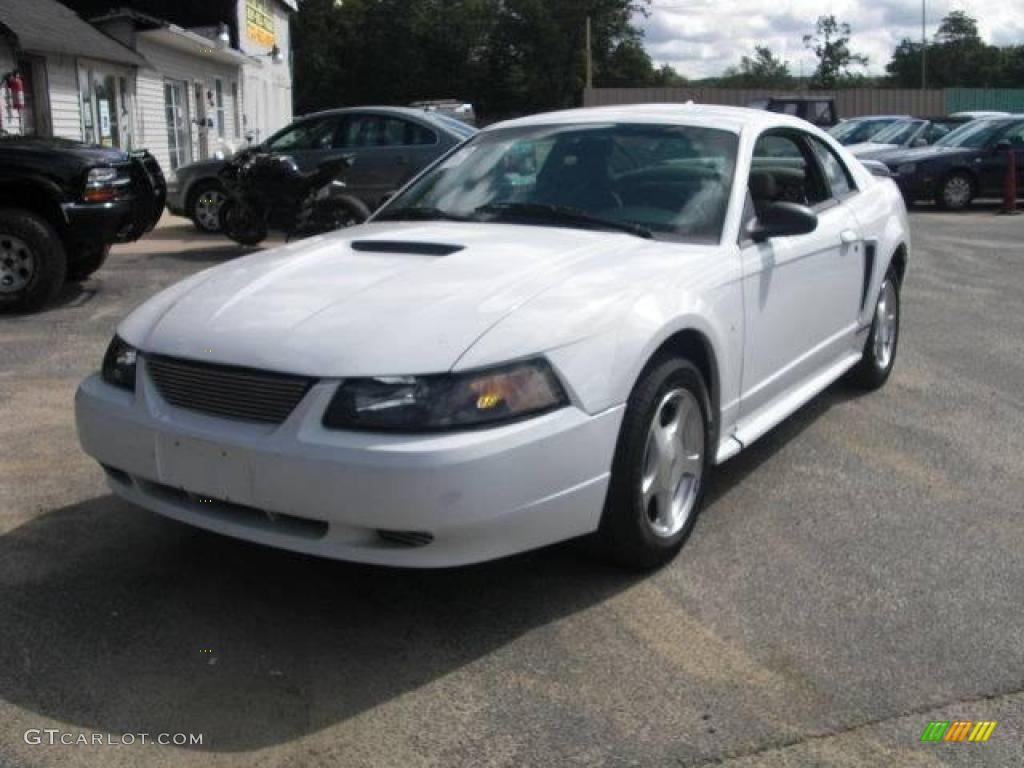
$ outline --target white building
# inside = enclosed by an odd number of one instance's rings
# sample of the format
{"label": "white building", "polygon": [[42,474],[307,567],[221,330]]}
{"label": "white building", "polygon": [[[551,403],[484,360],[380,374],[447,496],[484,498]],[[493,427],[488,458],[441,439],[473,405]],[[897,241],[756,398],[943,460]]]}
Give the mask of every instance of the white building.
{"label": "white building", "polygon": [[117,9],[92,18],[92,26],[55,0],[0,0],[0,76],[15,69],[23,75],[28,98],[25,110],[6,109],[13,94],[0,80],[0,116],[4,130],[62,137],[129,149],[145,148],[152,152],[165,170],[212,156],[221,148],[239,145],[248,137],[260,140],[292,120],[289,15],[294,9],[294,0],[238,0],[230,7],[234,17],[212,26],[191,29],[129,9]]}

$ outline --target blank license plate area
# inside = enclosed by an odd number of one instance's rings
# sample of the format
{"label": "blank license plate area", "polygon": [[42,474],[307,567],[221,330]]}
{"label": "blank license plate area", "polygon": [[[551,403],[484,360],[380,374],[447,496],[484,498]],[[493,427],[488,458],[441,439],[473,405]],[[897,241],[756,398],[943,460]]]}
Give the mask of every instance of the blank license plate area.
{"label": "blank license plate area", "polygon": [[208,441],[187,437],[161,435],[157,439],[157,456],[161,483],[199,495],[240,504],[251,504],[251,471],[246,457],[230,447],[225,447]]}

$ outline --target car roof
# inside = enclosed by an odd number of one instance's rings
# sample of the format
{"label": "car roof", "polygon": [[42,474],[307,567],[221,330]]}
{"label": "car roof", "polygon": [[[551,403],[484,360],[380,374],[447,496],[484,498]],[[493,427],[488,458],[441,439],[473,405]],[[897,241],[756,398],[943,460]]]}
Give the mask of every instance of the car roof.
{"label": "car roof", "polygon": [[540,125],[612,123],[663,124],[669,125],[682,124],[700,127],[716,128],[736,133],[745,128],[760,129],[768,127],[795,127],[805,130],[815,127],[810,123],[797,117],[752,108],[689,103],[656,103],[582,108],[543,113],[501,122],[485,128],[485,132],[500,129]]}
{"label": "car roof", "polygon": [[398,106],[376,106],[370,105],[330,109],[302,115],[295,118],[292,123],[328,116],[336,116],[350,114],[367,113],[396,116],[418,120],[442,129],[447,133],[454,134],[450,126],[446,125],[443,121],[435,119],[434,114],[422,109]]}

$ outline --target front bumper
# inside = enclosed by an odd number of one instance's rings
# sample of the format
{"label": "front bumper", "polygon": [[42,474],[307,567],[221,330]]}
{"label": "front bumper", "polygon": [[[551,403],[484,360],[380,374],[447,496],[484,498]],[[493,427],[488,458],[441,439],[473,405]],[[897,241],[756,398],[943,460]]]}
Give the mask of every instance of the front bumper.
{"label": "front bumper", "polygon": [[592,416],[570,407],[533,419],[488,430],[409,436],[327,430],[319,423],[338,381],[320,381],[282,425],[268,426],[221,419],[167,405],[159,396],[140,363],[136,394],[109,386],[97,374],[83,381],[76,395],[76,422],[82,448],[105,467],[111,489],[123,498],[174,519],[223,534],[281,548],[344,560],[412,567],[445,567],[490,560],[592,532],[598,527],[623,408]]}

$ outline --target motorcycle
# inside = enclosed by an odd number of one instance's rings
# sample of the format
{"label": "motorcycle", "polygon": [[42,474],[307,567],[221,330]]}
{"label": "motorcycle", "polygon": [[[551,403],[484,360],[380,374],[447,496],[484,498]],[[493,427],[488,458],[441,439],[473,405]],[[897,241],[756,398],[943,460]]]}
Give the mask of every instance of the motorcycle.
{"label": "motorcycle", "polygon": [[231,239],[243,245],[256,245],[266,238],[270,230],[284,231],[287,239],[325,233],[364,222],[372,212],[361,200],[344,192],[347,185],[338,177],[355,162],[351,154],[322,163],[312,172],[303,172],[292,157],[249,150],[238,154],[221,169],[219,176],[228,197],[220,211],[221,230]]}

